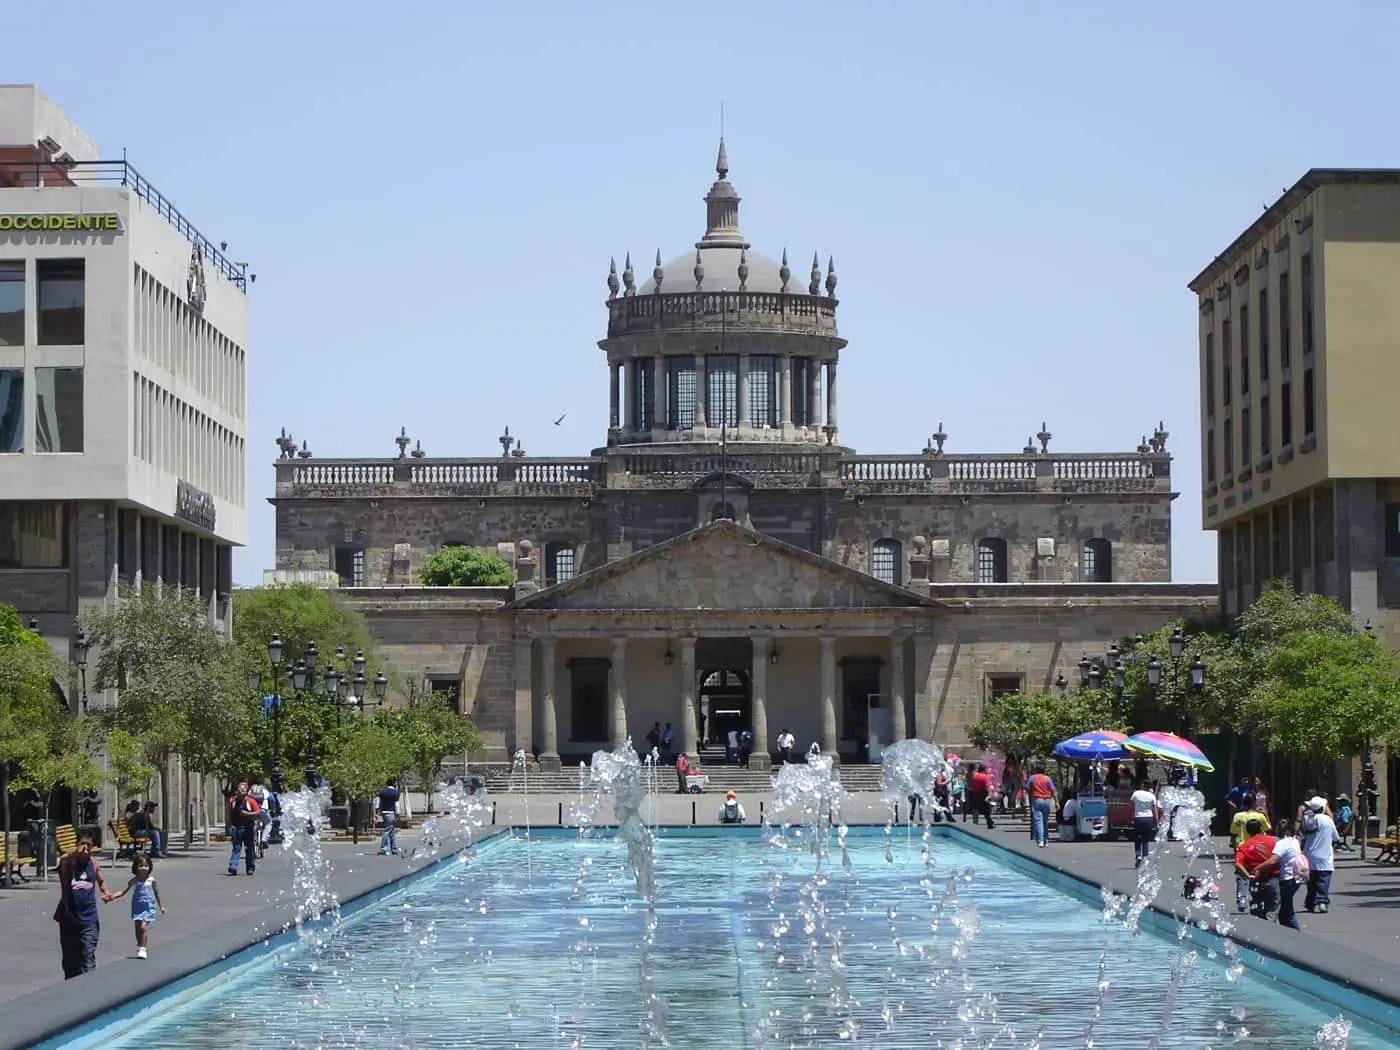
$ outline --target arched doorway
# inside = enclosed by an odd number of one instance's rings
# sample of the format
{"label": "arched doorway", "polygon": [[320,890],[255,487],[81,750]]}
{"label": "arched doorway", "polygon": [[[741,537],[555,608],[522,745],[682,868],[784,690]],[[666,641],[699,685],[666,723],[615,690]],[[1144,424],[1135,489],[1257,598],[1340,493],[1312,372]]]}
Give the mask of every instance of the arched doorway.
{"label": "arched doorway", "polygon": [[724,746],[730,729],[738,731],[751,728],[752,710],[751,682],[747,671],[730,668],[702,668],[697,676],[699,684],[697,692],[699,713],[701,719],[700,734],[702,741],[706,740],[713,746]]}

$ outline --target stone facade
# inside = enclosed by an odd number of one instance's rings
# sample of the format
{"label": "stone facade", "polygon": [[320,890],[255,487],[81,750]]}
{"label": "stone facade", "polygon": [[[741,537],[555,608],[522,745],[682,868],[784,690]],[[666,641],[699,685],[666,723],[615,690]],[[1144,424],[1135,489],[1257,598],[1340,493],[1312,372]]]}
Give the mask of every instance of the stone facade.
{"label": "stone facade", "polygon": [[[1045,687],[1089,651],[1175,618],[1211,616],[1214,589],[1170,585],[1171,458],[1162,426],[1130,452],[1053,453],[1045,425],[1017,454],[950,453],[941,424],[923,449],[904,455],[860,455],[839,441],[837,372],[845,339],[837,335],[834,259],[798,278],[783,250],[780,261],[755,252],[739,231],[738,204],[722,145],[700,242],[638,283],[630,254],[609,269],[605,352],[610,375],[607,442],[581,458],[530,458],[507,430],[498,457],[432,458],[401,432],[395,459],[322,459],[284,434],[276,467],[277,570],[337,572],[347,600],[364,611],[385,658],[400,673],[454,687],[489,739],[488,759],[524,750],[552,763],[642,735],[653,721],[675,722],[689,751],[717,733],[742,724],[768,745],[781,727],[851,758],[867,755],[867,744],[916,734],[956,745],[994,690]],[[423,559],[449,543],[503,551],[517,566],[516,584],[506,591],[415,588]]]}

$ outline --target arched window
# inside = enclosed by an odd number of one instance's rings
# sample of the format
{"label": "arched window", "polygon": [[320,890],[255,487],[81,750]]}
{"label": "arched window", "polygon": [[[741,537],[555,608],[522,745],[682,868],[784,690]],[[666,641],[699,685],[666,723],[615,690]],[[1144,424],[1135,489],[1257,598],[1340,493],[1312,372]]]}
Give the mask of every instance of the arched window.
{"label": "arched window", "polygon": [[977,547],[976,582],[980,584],[1003,583],[1008,581],[1007,545],[1004,539],[993,537],[980,539]]}
{"label": "arched window", "polygon": [[1112,582],[1112,552],[1110,540],[1101,538],[1094,538],[1086,541],[1082,551],[1081,572],[1081,582],[1102,583]]}
{"label": "arched window", "polygon": [[546,545],[546,586],[552,586],[572,579],[576,574],[576,552],[573,545],[565,542],[557,542]]}
{"label": "arched window", "polygon": [[729,502],[721,502],[715,504],[712,508],[711,517],[711,521],[726,520],[737,520],[734,507]]}
{"label": "arched window", "polygon": [[871,567],[870,574],[883,582],[897,586],[901,585],[900,574],[900,562],[901,546],[899,541],[887,538],[876,541],[871,547]]}

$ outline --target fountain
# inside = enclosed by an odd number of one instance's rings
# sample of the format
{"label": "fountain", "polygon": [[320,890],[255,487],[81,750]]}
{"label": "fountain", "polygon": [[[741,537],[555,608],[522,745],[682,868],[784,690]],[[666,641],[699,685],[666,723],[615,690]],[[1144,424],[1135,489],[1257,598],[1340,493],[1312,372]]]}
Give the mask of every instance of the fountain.
{"label": "fountain", "polygon": [[522,748],[515,753],[512,764],[512,777],[517,770],[521,774],[522,792],[524,799],[524,819],[526,846],[526,860],[527,878],[532,879],[532,863],[529,845],[531,838],[531,831],[530,800],[528,770],[529,757]]}

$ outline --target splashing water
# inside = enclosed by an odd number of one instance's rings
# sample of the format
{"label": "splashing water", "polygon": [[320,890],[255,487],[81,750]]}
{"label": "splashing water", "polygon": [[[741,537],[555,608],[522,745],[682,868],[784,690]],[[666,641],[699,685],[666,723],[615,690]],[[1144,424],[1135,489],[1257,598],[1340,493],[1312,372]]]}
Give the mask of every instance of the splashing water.
{"label": "splashing water", "polygon": [[931,813],[935,822],[952,818],[951,812],[942,805],[936,794],[937,777],[949,767],[942,749],[931,743],[916,739],[908,739],[887,746],[882,753],[881,794],[890,808],[891,817],[885,824],[886,847],[885,861],[893,863],[892,836],[900,802],[907,802],[909,806],[907,825],[911,836],[917,807],[921,820]]}
{"label": "splashing water", "polygon": [[317,941],[323,943],[325,939],[339,929],[339,902],[331,886],[331,868],[320,835],[321,816],[330,805],[331,793],[328,787],[316,789],[304,787],[295,792],[280,795],[285,849],[293,859],[293,888],[297,901],[296,924],[301,935],[306,937],[313,928],[306,925],[329,915],[332,920],[330,931],[315,926]]}
{"label": "splashing water", "polygon": [[532,869],[531,846],[532,832],[530,812],[530,799],[528,769],[529,757],[522,748],[515,753],[512,764],[512,775],[518,771],[520,773],[525,805],[524,810],[524,819],[526,844],[525,853],[527,873],[527,882],[532,883]]}

